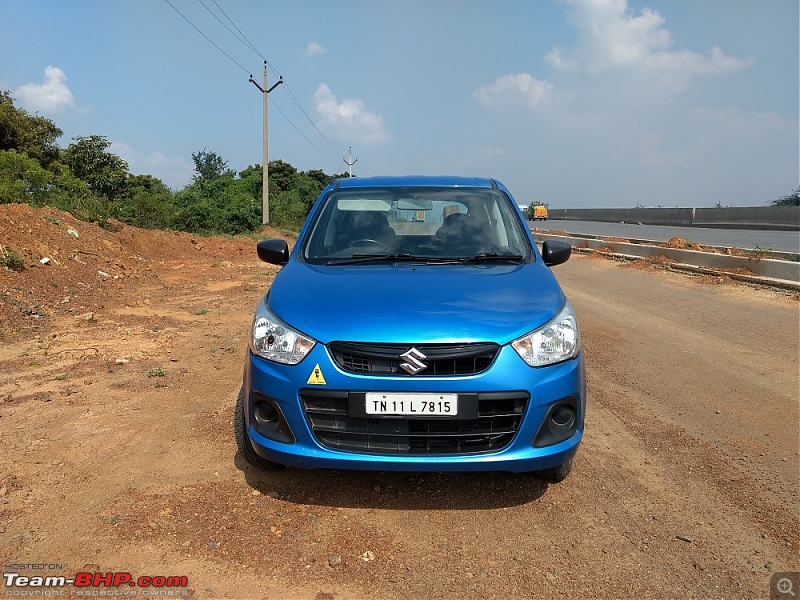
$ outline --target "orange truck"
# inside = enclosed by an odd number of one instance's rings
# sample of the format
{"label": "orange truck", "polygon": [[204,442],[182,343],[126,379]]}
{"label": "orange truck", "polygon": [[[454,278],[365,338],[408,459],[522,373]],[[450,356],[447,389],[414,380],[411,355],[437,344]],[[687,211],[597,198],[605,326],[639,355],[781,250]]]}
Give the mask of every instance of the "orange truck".
{"label": "orange truck", "polygon": [[529,204],[528,210],[528,216],[527,214],[529,220],[547,220],[548,216],[548,205],[547,205],[540,201],[534,201]]}

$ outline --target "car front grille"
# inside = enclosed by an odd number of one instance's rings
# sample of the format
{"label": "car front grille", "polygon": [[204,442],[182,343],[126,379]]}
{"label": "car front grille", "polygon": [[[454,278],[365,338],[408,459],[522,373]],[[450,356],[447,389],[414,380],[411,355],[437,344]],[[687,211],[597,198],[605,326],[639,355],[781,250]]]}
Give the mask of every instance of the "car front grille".
{"label": "car front grille", "polygon": [[330,449],[380,455],[438,455],[471,454],[499,450],[510,444],[520,425],[529,397],[527,392],[503,392],[459,394],[459,413],[466,417],[437,417],[423,418],[354,416],[353,406],[363,406],[365,394],[357,392],[305,389],[300,394],[302,406],[314,436],[321,445]]}
{"label": "car front grille", "polygon": [[[417,373],[416,377],[433,376],[472,375],[485,371],[492,364],[501,346],[493,343],[472,343],[470,344],[440,344],[436,345],[422,344],[415,346],[425,357],[426,368]],[[333,342],[327,345],[335,362],[343,370],[350,373],[382,376],[391,375],[411,376],[399,366],[406,361],[400,356],[413,346],[407,344],[370,344],[346,342]]]}

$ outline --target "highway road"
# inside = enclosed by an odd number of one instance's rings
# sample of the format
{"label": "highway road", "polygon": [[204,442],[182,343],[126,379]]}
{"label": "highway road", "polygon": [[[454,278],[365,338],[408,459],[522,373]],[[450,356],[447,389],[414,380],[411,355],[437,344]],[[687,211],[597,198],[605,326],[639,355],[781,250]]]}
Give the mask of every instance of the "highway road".
{"label": "highway road", "polygon": [[788,231],[758,230],[742,230],[642,225],[634,224],[563,220],[551,220],[545,221],[529,221],[529,226],[545,232],[549,230],[566,231],[572,234],[587,234],[656,241],[667,241],[673,237],[680,237],[705,246],[732,247],[743,249],[757,249],[796,253],[800,253],[800,233]]}

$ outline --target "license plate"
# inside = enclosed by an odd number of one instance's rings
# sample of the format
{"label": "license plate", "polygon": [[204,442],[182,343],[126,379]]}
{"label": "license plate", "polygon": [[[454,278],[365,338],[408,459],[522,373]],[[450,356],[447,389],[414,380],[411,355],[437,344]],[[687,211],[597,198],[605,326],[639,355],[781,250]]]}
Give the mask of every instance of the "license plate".
{"label": "license plate", "polygon": [[431,416],[456,416],[458,412],[458,394],[417,393],[366,393],[366,414],[371,415]]}

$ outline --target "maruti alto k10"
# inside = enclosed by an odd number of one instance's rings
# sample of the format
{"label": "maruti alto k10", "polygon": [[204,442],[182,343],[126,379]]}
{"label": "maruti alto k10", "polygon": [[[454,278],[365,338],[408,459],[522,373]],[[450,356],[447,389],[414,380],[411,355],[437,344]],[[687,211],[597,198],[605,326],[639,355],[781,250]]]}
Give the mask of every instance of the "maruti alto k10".
{"label": "maruti alto k10", "polygon": [[237,445],[245,460],[256,466],[390,470],[535,472],[547,481],[559,482],[568,475],[583,433],[587,385],[576,315],[549,268],[569,259],[571,248],[566,242],[545,241],[540,253],[513,196],[499,181],[486,178],[412,176],[339,179],[327,187],[317,199],[291,252],[285,240],[263,240],[257,244],[260,259],[283,267],[256,308],[234,422]]}

